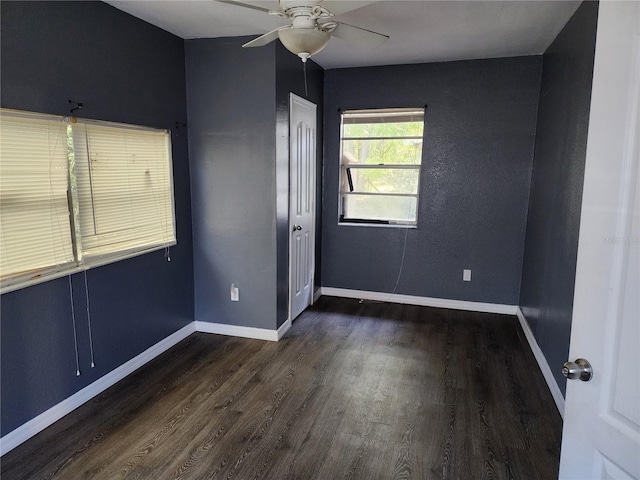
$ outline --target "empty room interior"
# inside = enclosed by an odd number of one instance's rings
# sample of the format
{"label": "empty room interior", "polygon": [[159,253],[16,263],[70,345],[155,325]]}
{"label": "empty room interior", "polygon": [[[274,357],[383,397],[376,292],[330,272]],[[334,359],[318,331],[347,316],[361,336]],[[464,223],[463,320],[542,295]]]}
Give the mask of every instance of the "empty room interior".
{"label": "empty room interior", "polygon": [[[0,468],[2,479],[228,478],[303,479],[532,479],[640,478],[640,377],[617,381],[618,365],[628,365],[640,346],[638,323],[638,168],[640,75],[639,2],[523,1],[20,1],[1,1],[1,85],[0,190],[2,237]],[[603,317],[602,331],[590,318]]]}

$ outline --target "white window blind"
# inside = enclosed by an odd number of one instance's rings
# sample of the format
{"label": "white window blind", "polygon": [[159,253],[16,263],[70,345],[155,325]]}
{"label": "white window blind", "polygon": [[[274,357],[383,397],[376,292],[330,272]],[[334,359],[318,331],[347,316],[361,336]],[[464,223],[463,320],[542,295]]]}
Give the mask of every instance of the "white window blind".
{"label": "white window blind", "polygon": [[83,257],[89,258],[134,250],[155,245],[172,245],[175,241],[170,165],[169,159],[170,153],[169,137],[165,132],[80,123],[72,124],[78,186],[79,220]]}
{"label": "white window blind", "polygon": [[86,120],[72,121],[59,117],[3,109],[0,136],[1,155],[0,160],[1,244],[0,249],[2,288],[3,292],[74,271],[81,270],[176,244],[170,138],[169,132],[135,126]]}
{"label": "white window blind", "polygon": [[48,271],[68,265],[74,261],[70,225],[67,192],[69,170],[67,156],[67,125],[62,120],[2,111],[0,117],[0,262],[2,280],[13,277],[32,276],[43,270]]}

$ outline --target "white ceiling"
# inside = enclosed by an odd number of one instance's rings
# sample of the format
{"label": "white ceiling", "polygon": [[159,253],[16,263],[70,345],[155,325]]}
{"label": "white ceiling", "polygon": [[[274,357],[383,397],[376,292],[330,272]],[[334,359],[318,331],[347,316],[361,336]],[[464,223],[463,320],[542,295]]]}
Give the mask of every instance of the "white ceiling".
{"label": "white ceiling", "polygon": [[[573,14],[581,2],[568,0],[552,1],[533,0],[501,1],[474,0],[470,1],[391,0],[365,1],[335,0],[327,3],[335,14],[342,10],[352,10],[338,15],[336,20],[389,35],[390,39],[376,49],[368,50],[352,46],[337,38],[332,38],[327,48],[312,58],[324,68],[333,68],[432,62],[540,54],[544,52]],[[262,34],[286,24],[286,20],[257,11],[209,0],[107,0],[111,5],[185,39],[251,35]],[[246,2],[277,10],[277,1],[268,0]]]}

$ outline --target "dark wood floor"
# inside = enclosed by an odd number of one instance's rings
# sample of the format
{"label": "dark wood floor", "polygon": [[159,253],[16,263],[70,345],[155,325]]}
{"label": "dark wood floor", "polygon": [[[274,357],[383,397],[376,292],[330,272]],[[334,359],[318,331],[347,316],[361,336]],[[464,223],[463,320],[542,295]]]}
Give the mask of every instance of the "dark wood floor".
{"label": "dark wood floor", "polygon": [[312,309],[304,313],[279,343],[204,334],[195,334],[2,458],[1,479],[230,479],[456,479],[557,479],[561,420],[515,317],[388,304],[359,304],[354,300],[323,297]]}

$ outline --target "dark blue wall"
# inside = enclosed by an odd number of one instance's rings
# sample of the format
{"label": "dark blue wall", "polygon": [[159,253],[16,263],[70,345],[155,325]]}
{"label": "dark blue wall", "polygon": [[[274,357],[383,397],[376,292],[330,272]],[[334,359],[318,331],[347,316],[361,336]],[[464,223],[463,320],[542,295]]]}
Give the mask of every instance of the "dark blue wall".
{"label": "dark blue wall", "polygon": [[[186,63],[193,220],[195,292],[195,320],[255,327],[274,330],[276,326],[276,288],[277,266],[276,258],[275,69],[275,48],[272,44],[261,48],[241,49],[248,37],[186,40]],[[233,282],[238,285],[240,302],[230,302],[230,286]]]}
{"label": "dark blue wall", "polygon": [[[518,301],[541,69],[541,57],[514,58],[427,64],[330,70],[325,71],[325,142],[322,255],[322,286],[385,292],[392,292],[399,272],[406,231],[406,255],[397,293],[420,296],[515,305]],[[339,110],[392,107],[419,107],[427,104],[417,229],[382,228],[338,225],[339,136],[340,119]],[[462,282],[462,270],[472,268],[472,282]]]}
{"label": "dark blue wall", "polygon": [[[171,262],[166,262],[160,251],[87,271],[96,368],[90,369],[88,333],[83,274],[74,275],[73,280],[81,375],[76,377],[74,345],[68,277],[1,295],[1,432],[3,436],[140,353],[193,320],[193,280],[189,172],[186,130],[174,128],[172,134],[175,196],[178,245],[171,248]],[[69,98],[85,104],[78,116],[170,129],[186,119],[184,42],[180,39],[101,2],[15,2],[1,1],[1,107],[63,115],[69,115]]]}
{"label": "dark blue wall", "polygon": [[520,306],[563,392],[567,382],[561,374],[560,366],[567,361],[572,313],[579,227],[585,160],[598,9],[598,2],[584,2],[543,56],[543,68],[531,189],[527,226],[520,300]]}
{"label": "dark blue wall", "polygon": [[[244,49],[240,46],[252,37],[187,40],[186,45],[186,61],[194,240],[195,320],[275,330],[288,318],[288,94],[290,90],[304,97],[304,80],[301,61],[276,42],[260,48]],[[310,62],[308,66],[309,100],[322,104],[322,69]],[[240,288],[240,302],[230,302],[230,286],[234,282]]]}

